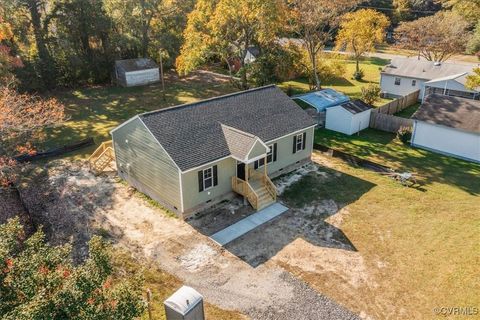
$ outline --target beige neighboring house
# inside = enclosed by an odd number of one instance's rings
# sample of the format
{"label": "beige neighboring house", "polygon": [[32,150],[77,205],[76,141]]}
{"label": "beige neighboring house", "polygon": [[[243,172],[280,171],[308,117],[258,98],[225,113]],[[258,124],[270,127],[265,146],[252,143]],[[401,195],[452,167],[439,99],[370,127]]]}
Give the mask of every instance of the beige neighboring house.
{"label": "beige neighboring house", "polygon": [[276,201],[276,188],[270,179],[293,170],[310,161],[313,145],[315,122],[301,108],[276,86],[268,86],[138,115],[118,127],[111,132],[119,175],[133,186],[184,218],[224,200],[232,198],[236,194],[243,196],[257,211]]}
{"label": "beige neighboring house", "polygon": [[413,59],[415,58],[394,58],[381,72],[381,78],[380,83],[382,94],[386,96],[396,97],[405,96],[417,90],[420,90],[419,100],[430,94],[438,94],[450,96],[456,96],[471,99],[480,99],[480,91],[467,89],[465,85],[467,76],[473,73],[473,69],[479,65],[472,64],[457,64],[445,62],[435,62]]}

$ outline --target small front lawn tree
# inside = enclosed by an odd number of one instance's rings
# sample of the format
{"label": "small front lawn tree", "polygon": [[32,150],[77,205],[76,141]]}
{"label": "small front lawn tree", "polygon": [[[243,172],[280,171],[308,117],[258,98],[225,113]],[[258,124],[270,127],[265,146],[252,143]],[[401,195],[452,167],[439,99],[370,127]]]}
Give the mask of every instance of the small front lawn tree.
{"label": "small front lawn tree", "polygon": [[366,103],[370,105],[372,105],[377,101],[379,100],[380,96],[381,88],[377,85],[372,83],[368,85],[361,88],[362,98],[362,100]]}
{"label": "small front lawn tree", "polygon": [[117,276],[112,266],[110,248],[98,237],[93,237],[89,243],[89,258],[80,265],[74,265],[70,257],[71,249],[70,245],[58,246],[50,246],[45,243],[43,231],[38,231],[27,240],[24,235],[23,228],[15,218],[0,226],[0,317],[7,320],[12,319],[88,319],[92,320],[123,319],[133,319],[141,315],[146,307],[142,297],[142,279],[136,275],[129,278]]}
{"label": "small front lawn tree", "polygon": [[356,64],[356,70],[354,76],[357,80],[361,80],[361,71],[359,65],[359,61],[364,54],[370,51],[374,51],[376,45],[383,43],[385,36],[386,29],[390,23],[387,17],[381,13],[371,9],[362,9],[355,12],[345,14],[340,25],[340,30],[337,36],[336,43],[336,48],[341,49],[345,48],[348,51],[353,53]]}

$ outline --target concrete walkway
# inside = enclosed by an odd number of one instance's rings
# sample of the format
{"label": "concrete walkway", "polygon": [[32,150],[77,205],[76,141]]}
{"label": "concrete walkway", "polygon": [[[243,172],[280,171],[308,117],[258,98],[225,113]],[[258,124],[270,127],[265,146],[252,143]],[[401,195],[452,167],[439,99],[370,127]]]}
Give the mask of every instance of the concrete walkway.
{"label": "concrete walkway", "polygon": [[247,217],[224,229],[212,235],[210,238],[217,243],[222,246],[223,246],[254,229],[261,225],[282,214],[288,210],[288,208],[277,202]]}

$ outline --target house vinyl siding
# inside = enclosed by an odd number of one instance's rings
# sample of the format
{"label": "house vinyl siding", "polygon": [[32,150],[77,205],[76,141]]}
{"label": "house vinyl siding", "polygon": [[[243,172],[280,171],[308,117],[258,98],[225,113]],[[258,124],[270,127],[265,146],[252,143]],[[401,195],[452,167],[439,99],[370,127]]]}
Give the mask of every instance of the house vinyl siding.
{"label": "house vinyl siding", "polygon": [[248,159],[253,159],[266,154],[268,152],[265,147],[261,142],[257,140],[257,141],[253,146],[248,156]]}
{"label": "house vinyl siding", "polygon": [[421,121],[415,121],[414,125],[414,129],[412,137],[412,145],[432,151],[480,163],[480,134],[468,132],[448,127],[428,123]]}
{"label": "house vinyl siding", "polygon": [[[306,159],[310,159],[313,148],[313,143],[314,127],[307,129],[285,136],[281,138],[266,142],[267,146],[277,142],[277,160],[267,164],[267,169],[268,175],[274,177],[285,172],[284,169],[296,164],[298,162]],[[293,137],[298,134],[302,133],[306,131],[305,149],[297,151],[296,153],[292,153],[293,143]],[[262,167],[257,170],[262,172],[263,168]]]}
{"label": "house vinyl siding", "polygon": [[175,164],[151,134],[140,119],[136,118],[116,129],[112,134],[118,169],[119,176],[130,183],[133,186],[153,199],[165,205],[171,209],[181,210],[181,203],[179,170]]}
{"label": "house vinyl siding", "polygon": [[[236,160],[230,157],[211,163],[207,164],[194,170],[185,172],[181,174],[181,177],[183,189],[183,197],[184,211],[188,212],[197,207],[207,203],[208,200],[212,202],[232,192],[231,180],[233,176],[236,176]],[[199,190],[199,177],[198,172],[213,166],[217,166],[217,185],[202,191]]]}
{"label": "house vinyl siding", "polygon": [[[420,94],[419,97],[423,97],[424,83],[429,80],[413,78],[403,76],[399,76],[384,74],[382,72],[380,83],[381,91],[386,93],[390,96],[399,97],[408,95],[408,94],[417,90],[420,90]],[[395,81],[396,77],[401,79],[400,85],[395,85]],[[415,86],[412,85],[412,80],[415,80]]]}

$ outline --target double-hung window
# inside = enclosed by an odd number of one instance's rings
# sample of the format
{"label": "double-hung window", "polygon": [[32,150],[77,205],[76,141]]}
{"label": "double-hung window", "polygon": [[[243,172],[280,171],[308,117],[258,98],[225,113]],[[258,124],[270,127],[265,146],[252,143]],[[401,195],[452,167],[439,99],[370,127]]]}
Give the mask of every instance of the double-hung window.
{"label": "double-hung window", "polygon": [[306,132],[304,132],[293,136],[293,152],[294,154],[306,148]]}
{"label": "double-hung window", "polygon": [[397,77],[395,77],[395,81],[394,84],[396,85],[400,85],[401,83],[401,78]]}
{"label": "double-hung window", "polygon": [[218,169],[217,165],[212,165],[214,166],[210,167],[198,171],[198,180],[199,192],[209,189],[218,185]]}
{"label": "double-hung window", "polygon": [[213,185],[213,169],[214,168],[210,167],[203,170],[203,190],[206,190],[212,187]]}
{"label": "double-hung window", "polygon": [[296,137],[296,152],[301,151],[303,148],[303,142],[304,144],[303,139],[303,134],[298,134]]}
{"label": "double-hung window", "polygon": [[267,163],[271,163],[273,160],[273,154],[274,146],[273,144],[268,146],[269,150],[269,152],[268,152],[266,157],[267,159]]}
{"label": "double-hung window", "polygon": [[416,86],[416,81],[414,78],[412,81],[412,86]]}
{"label": "double-hung window", "polygon": [[[275,143],[273,144],[268,146],[269,150],[266,155],[266,159],[267,163],[271,163],[277,160],[277,144]],[[261,158],[261,159],[255,161],[254,166],[255,169],[263,167],[265,164],[265,158]]]}

